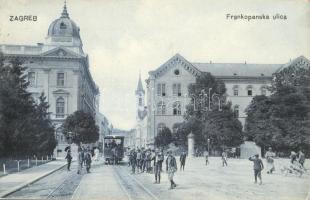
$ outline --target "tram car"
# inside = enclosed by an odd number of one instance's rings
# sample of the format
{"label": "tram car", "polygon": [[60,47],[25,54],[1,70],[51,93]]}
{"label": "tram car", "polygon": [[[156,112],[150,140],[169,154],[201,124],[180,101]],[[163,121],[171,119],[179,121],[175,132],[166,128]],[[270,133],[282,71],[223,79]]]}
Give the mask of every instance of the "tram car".
{"label": "tram car", "polygon": [[110,135],[104,137],[104,158],[106,163],[111,164],[118,164],[124,157],[124,136]]}

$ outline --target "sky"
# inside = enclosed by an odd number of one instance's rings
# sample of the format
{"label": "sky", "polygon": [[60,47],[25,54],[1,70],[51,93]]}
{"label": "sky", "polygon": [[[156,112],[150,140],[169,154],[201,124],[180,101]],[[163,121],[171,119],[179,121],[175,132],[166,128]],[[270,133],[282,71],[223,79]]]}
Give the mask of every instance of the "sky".
{"label": "sky", "polygon": [[[67,7],[70,18],[79,26],[84,51],[89,55],[91,73],[100,90],[100,110],[116,128],[127,129],[134,128],[136,117],[136,103],[135,92],[140,70],[145,89],[145,81],[148,77],[148,72],[157,68],[178,52],[190,62],[239,63],[273,63],[282,64],[301,55],[310,58],[310,0],[304,0],[149,0],[67,0]],[[36,45],[39,41],[44,43],[50,23],[55,19],[59,18],[64,4],[64,0],[0,0],[0,44],[23,44]],[[227,18],[228,13],[230,16],[241,15],[269,15],[269,20],[252,20]],[[20,16],[27,15],[37,16],[37,21],[10,21],[10,16]],[[277,15],[287,19],[272,19]]]}

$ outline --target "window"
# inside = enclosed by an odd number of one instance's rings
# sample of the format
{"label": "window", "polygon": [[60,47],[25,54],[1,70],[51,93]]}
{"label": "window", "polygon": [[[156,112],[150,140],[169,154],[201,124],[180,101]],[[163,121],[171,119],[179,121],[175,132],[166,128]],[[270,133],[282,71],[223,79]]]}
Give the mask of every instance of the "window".
{"label": "window", "polygon": [[233,94],[234,96],[238,96],[238,86],[234,86],[233,89]]}
{"label": "window", "polygon": [[34,87],[35,85],[35,72],[28,72],[28,78],[29,86]]}
{"label": "window", "polygon": [[173,105],[173,115],[181,115],[181,106],[180,102],[175,102]]}
{"label": "window", "polygon": [[157,127],[157,134],[163,131],[166,126],[164,123],[159,123]]}
{"label": "window", "polygon": [[63,98],[61,97],[59,97],[56,101],[56,118],[64,118],[64,111],[65,103]]}
{"label": "window", "polygon": [[166,96],[166,91],[165,93],[166,88],[164,83],[160,84],[157,84],[157,95],[160,96]]}
{"label": "window", "polygon": [[139,106],[142,106],[142,98],[139,98]]}
{"label": "window", "polygon": [[181,92],[181,84],[173,84],[173,96],[181,96],[182,95]]}
{"label": "window", "polygon": [[158,103],[157,106],[157,114],[160,115],[165,115],[166,113],[166,106],[164,102],[162,101]]}
{"label": "window", "polygon": [[176,69],[175,68],[174,73],[176,76],[180,75],[180,73],[179,69]]}
{"label": "window", "polygon": [[235,105],[234,108],[234,116],[235,118],[239,118],[239,105]]}
{"label": "window", "polygon": [[64,73],[57,73],[57,86],[64,86]]}
{"label": "window", "polygon": [[60,29],[66,29],[66,24],[63,22],[61,22],[60,27]]}
{"label": "window", "polygon": [[247,94],[248,96],[252,96],[253,94],[252,90],[252,86],[248,86],[247,89]]}

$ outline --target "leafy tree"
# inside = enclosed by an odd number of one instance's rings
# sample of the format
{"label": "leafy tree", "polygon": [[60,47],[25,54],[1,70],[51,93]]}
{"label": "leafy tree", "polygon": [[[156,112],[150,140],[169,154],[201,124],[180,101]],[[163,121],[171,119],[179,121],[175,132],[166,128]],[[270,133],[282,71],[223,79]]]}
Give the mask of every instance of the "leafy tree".
{"label": "leafy tree", "polygon": [[[62,124],[63,130],[63,134],[68,138],[72,137],[72,140],[75,144],[80,145],[81,141],[83,143],[91,143],[96,142],[99,138],[99,129],[97,125],[96,126],[95,121],[92,115],[83,111],[77,111],[67,117],[63,125]],[[71,133],[73,135],[70,135],[70,131]]]}
{"label": "leafy tree", "polygon": [[289,66],[274,75],[274,80],[271,87],[273,93],[270,97],[258,96],[253,99],[247,110],[246,126],[245,127],[247,137],[263,147],[272,146],[279,151],[286,152],[295,149],[302,148],[307,150],[307,154],[310,153],[310,73],[309,67],[301,67]]}
{"label": "leafy tree", "polygon": [[158,147],[167,147],[172,141],[172,134],[169,128],[166,127],[162,129],[155,138],[155,145]]}
{"label": "leafy tree", "polygon": [[241,123],[238,119],[234,118],[234,114],[231,108],[231,103],[227,102],[225,95],[226,90],[224,82],[217,79],[209,73],[204,73],[196,79],[196,83],[189,85],[189,94],[192,99],[191,103],[186,108],[185,121],[186,125],[184,130],[191,131],[195,136],[195,141],[198,146],[207,146],[207,141],[209,138],[212,144],[217,148],[221,148],[225,146],[236,146],[242,143],[243,139],[242,132],[242,127]]}

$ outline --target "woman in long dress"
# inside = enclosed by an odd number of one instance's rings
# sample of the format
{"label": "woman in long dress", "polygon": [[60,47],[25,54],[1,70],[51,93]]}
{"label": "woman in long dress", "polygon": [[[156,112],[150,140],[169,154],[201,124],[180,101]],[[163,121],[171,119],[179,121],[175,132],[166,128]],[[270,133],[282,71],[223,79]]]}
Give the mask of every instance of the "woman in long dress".
{"label": "woman in long dress", "polygon": [[276,153],[272,152],[272,148],[270,146],[268,150],[265,155],[265,156],[267,163],[267,171],[268,175],[269,173],[271,174],[274,170],[275,172],[274,160],[275,154]]}

